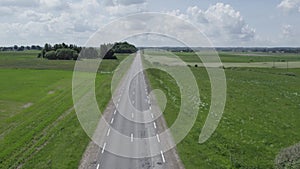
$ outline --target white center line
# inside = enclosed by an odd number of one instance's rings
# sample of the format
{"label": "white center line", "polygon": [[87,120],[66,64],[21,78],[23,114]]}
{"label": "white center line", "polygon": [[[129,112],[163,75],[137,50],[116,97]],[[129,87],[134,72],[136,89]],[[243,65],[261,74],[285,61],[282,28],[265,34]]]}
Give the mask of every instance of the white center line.
{"label": "white center line", "polygon": [[95,169],[99,169],[99,164],[97,164],[97,168]]}
{"label": "white center line", "polygon": [[162,151],[160,151],[162,157],[163,163],[165,163],[165,159]]}
{"label": "white center line", "polygon": [[109,136],[110,132],[110,127],[107,132],[107,136]]}
{"label": "white center line", "polygon": [[111,120],[111,125],[113,123],[114,119],[113,117]]}
{"label": "white center line", "polygon": [[152,112],[151,114],[152,120],[154,117],[153,113]]}
{"label": "white center line", "polygon": [[131,133],[131,142],[133,142],[133,133]]}
{"label": "white center line", "polygon": [[156,123],[155,122],[153,123],[155,130],[156,128]]}
{"label": "white center line", "polygon": [[157,141],[160,142],[160,140],[158,134],[157,135],[156,133]]}
{"label": "white center line", "polygon": [[101,154],[102,153],[103,154],[105,150],[106,145],[106,141],[103,146]]}

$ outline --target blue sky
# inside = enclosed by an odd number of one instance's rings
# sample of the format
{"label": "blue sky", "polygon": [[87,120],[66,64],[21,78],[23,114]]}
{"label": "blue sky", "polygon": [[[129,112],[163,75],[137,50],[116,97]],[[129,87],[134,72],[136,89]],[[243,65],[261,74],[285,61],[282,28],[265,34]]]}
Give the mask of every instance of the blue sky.
{"label": "blue sky", "polygon": [[[262,1],[256,0],[251,1],[231,0],[225,0],[221,1],[213,0],[126,0],[68,0],[64,1],[54,0],[0,0],[0,46],[18,45],[43,44],[47,42],[52,43],[57,43],[61,42],[72,43],[83,45],[95,31],[114,20],[134,13],[145,12],[156,12],[169,14],[185,20],[193,24],[197,27],[210,39],[214,46],[300,46],[300,4],[300,0],[266,0]],[[135,42],[139,46],[150,46],[154,44],[144,40]],[[168,42],[161,41],[161,45],[168,46]],[[177,28],[181,25],[173,25]],[[157,23],[156,27],[162,26]],[[138,22],[130,24],[140,24]]]}

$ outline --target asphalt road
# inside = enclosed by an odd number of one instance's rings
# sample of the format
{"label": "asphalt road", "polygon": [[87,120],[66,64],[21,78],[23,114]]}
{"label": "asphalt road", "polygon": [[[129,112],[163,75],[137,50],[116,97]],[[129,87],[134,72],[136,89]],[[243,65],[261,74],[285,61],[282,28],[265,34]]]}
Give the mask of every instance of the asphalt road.
{"label": "asphalt road", "polygon": [[[105,131],[99,131],[106,134],[101,139],[102,146],[96,153],[96,159],[89,168],[104,169],[150,169],[154,168],[157,169],[180,168],[174,155],[174,153],[162,151],[161,138],[159,136],[159,128],[162,128],[157,120],[164,117],[156,117],[155,109],[149,96],[149,90],[146,83],[144,74],[142,71],[142,62],[140,52],[138,52],[128,72],[114,94],[114,107],[106,118],[106,122],[110,126],[105,128]],[[137,139],[142,138],[150,138],[148,137],[156,138],[151,141],[145,141],[141,143],[138,143]],[[127,136],[126,139],[120,138],[120,134]],[[127,157],[123,157],[125,153]]]}

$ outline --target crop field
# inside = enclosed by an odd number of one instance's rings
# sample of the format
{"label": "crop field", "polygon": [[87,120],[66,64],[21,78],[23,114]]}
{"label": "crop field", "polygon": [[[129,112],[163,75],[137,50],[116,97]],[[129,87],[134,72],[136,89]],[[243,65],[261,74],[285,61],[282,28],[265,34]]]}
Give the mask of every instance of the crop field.
{"label": "crop field", "polygon": [[[199,135],[209,110],[210,102],[210,82],[205,68],[200,68],[190,67],[197,81],[202,102],[196,122],[188,135],[177,147],[180,157],[187,169],[204,168],[216,169],[223,168],[274,168],[275,159],[280,150],[296,144],[300,142],[300,115],[299,111],[300,101],[300,69],[289,69],[287,73],[285,69],[261,68],[230,68],[225,70],[227,81],[227,100],[225,110],[221,121],[217,129],[210,139],[201,145],[198,142]],[[180,106],[180,96],[179,89],[174,80],[166,73],[159,70],[149,69],[147,73],[152,89],[160,89],[165,93],[168,100],[166,109],[163,113],[169,126],[173,123],[177,116]],[[223,55],[221,53],[221,60],[233,62],[247,62],[249,58],[245,59],[241,56],[236,57]],[[190,53],[180,53],[182,60],[196,62],[190,58]],[[289,57],[298,59],[299,56],[294,55]],[[279,59],[286,59],[286,57],[281,57],[273,56]],[[258,61],[256,56],[252,59]]]}
{"label": "crop field", "polygon": [[[0,97],[0,168],[77,168],[80,160],[85,149],[90,140],[81,127],[78,121],[73,107],[71,86],[72,84],[72,70],[76,61],[52,61],[36,58],[38,52],[31,51],[27,52],[0,52],[0,86],[1,90]],[[112,72],[127,55],[118,55],[119,60],[106,60],[102,62],[96,81],[96,90],[97,94],[103,96],[99,103],[99,107],[103,110],[106,106],[111,96],[110,85]]]}

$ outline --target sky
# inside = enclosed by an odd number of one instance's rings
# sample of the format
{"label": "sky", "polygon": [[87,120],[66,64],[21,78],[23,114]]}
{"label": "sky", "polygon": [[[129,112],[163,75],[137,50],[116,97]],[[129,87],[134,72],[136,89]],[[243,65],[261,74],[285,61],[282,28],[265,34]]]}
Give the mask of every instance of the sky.
{"label": "sky", "polygon": [[[84,45],[95,32],[104,28],[110,23],[124,17],[145,12],[153,12],[171,15],[187,22],[194,26],[205,35],[214,46],[234,47],[239,46],[272,47],[270,46],[296,47],[300,47],[300,0],[255,0],[249,1],[243,0],[225,0],[221,1],[213,0],[127,0],[28,0],[0,0],[0,46],[25,45],[42,45],[46,43],[70,43],[80,45]],[[131,42],[138,46],[171,46],[176,44],[165,38],[155,42],[158,38],[154,35],[151,39],[147,35],[143,37],[127,39]],[[129,22],[123,26],[133,29],[141,29],[140,26],[147,18],[142,19]],[[175,34],[182,31],[180,22],[174,22],[172,25],[172,33]],[[160,20],[159,22],[152,25],[153,30],[161,30],[164,21]],[[170,30],[167,27],[165,31]]]}

